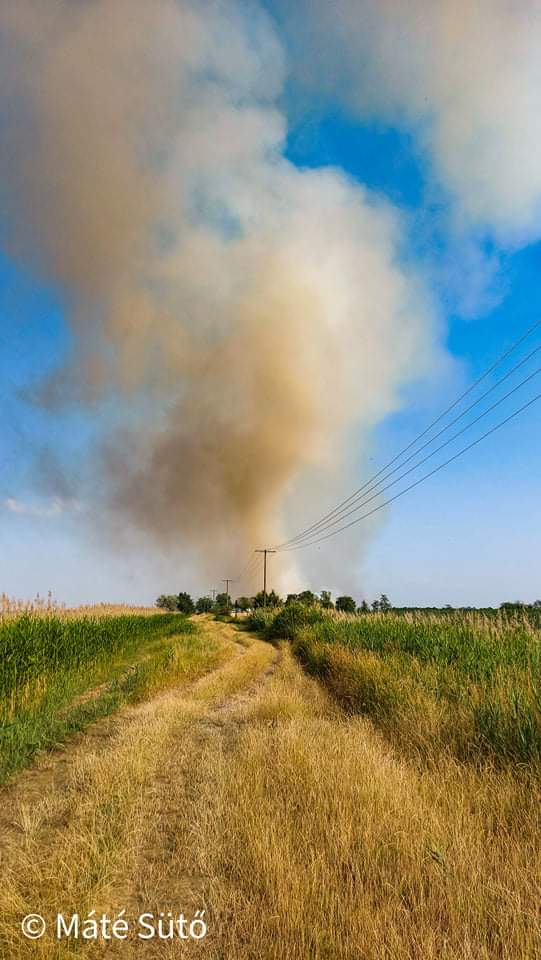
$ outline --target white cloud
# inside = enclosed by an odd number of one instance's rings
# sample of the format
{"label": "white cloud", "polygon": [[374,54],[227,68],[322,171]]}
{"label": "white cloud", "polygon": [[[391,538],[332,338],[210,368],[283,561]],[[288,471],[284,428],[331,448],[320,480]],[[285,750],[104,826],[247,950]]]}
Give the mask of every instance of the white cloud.
{"label": "white cloud", "polygon": [[17,498],[9,497],[4,500],[4,506],[6,510],[14,514],[23,515],[36,518],[54,518],[66,513],[80,510],[81,506],[79,502],[75,500],[67,500],[57,497],[55,497],[46,502],[33,502],[23,501]]}

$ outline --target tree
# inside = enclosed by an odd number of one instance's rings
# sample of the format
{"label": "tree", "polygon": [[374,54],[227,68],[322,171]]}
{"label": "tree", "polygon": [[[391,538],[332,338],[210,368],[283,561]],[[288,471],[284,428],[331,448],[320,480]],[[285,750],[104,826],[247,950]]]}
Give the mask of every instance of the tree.
{"label": "tree", "polygon": [[306,590],[298,594],[297,600],[305,605],[315,605],[317,601],[317,598],[313,592],[309,590]]}
{"label": "tree", "polygon": [[[272,590],[266,594],[266,606],[271,608],[281,606],[283,602],[274,590]],[[261,591],[253,598],[253,604],[254,608],[262,608],[265,604],[265,597],[263,591]]]}
{"label": "tree", "polygon": [[366,600],[363,600],[357,609],[357,612],[362,613],[368,613],[370,608]]}
{"label": "tree", "polygon": [[381,594],[379,602],[379,608],[381,612],[389,612],[392,608],[391,604],[386,594]]}
{"label": "tree", "polygon": [[236,601],[235,605],[240,611],[245,612],[252,608],[253,602],[252,598],[244,596],[240,596]]}
{"label": "tree", "polygon": [[334,605],[332,600],[330,591],[322,590],[320,596],[320,604],[323,609],[333,609]]}
{"label": "tree", "polygon": [[177,596],[169,595],[160,595],[155,602],[155,604],[157,607],[171,611],[176,611],[178,608],[177,603],[178,599]]}
{"label": "tree", "polygon": [[532,605],[534,609],[541,609],[541,600],[535,600]]}
{"label": "tree", "polygon": [[372,602],[372,611],[377,613],[380,609],[380,603],[377,599]]}
{"label": "tree", "polygon": [[355,602],[352,597],[348,596],[342,596],[337,598],[336,603],[336,609],[341,612],[348,613],[356,613],[356,606]]}
{"label": "tree", "polygon": [[230,612],[232,604],[231,603],[231,596],[227,593],[218,593],[216,597],[215,606],[216,604],[216,612],[221,615],[227,614]]}
{"label": "tree", "polygon": [[204,597],[200,597],[197,601],[195,608],[198,614],[206,613],[210,613],[213,609],[214,605],[212,599],[206,596]]}
{"label": "tree", "polygon": [[193,614],[195,609],[193,601],[191,597],[188,593],[184,592],[180,592],[177,597],[177,608],[182,614],[189,615]]}

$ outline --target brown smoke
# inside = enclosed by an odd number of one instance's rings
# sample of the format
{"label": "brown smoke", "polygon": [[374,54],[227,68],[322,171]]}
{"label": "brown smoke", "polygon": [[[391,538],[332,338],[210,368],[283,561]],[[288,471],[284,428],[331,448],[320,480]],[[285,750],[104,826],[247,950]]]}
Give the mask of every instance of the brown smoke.
{"label": "brown smoke", "polygon": [[[335,170],[298,171],[283,156],[285,121],[277,106],[284,79],[284,56],[267,15],[253,4],[161,0],[21,0],[0,10],[2,121],[9,135],[0,147],[0,170],[9,225],[8,250],[63,287],[70,299],[69,321],[76,334],[76,351],[60,381],[88,403],[113,394],[124,429],[111,434],[104,422],[103,488],[111,516],[166,546],[203,554],[210,544],[233,564],[242,552],[283,534],[289,496],[297,496],[305,469],[322,471],[339,486],[341,445],[355,424],[360,436],[397,404],[397,387],[421,368],[430,345],[428,310],[418,284],[396,264],[402,229],[396,213]],[[305,500],[306,523],[313,518]]]}

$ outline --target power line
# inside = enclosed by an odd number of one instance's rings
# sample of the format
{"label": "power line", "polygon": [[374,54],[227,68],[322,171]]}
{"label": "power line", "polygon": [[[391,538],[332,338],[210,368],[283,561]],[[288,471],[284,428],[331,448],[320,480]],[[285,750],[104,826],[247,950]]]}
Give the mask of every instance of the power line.
{"label": "power line", "polygon": [[[406,459],[396,463],[467,397],[535,331],[541,326],[541,319],[533,324],[516,340],[457,398],[422,431],[358,489],[321,518],[289,540],[285,541],[274,548],[275,552],[286,552],[311,546],[329,539],[375,513],[428,479],[520,414],[541,398],[541,393],[535,397],[447,460],[405,488],[361,516],[320,537],[320,535],[353,514],[420,466],[502,403],[540,372],[540,368],[522,381],[512,390],[424,458],[367,500],[367,495],[422,452],[511,376],[541,349],[539,345],[434,436],[419,447]],[[256,574],[256,567],[247,575],[254,557],[248,559],[237,580],[252,580]],[[358,504],[355,508],[345,513],[345,508]],[[397,463],[393,471],[388,469]],[[331,518],[335,518],[332,523],[327,523]],[[265,552],[261,551],[266,560]]]}
{"label": "power line", "polygon": [[347,507],[379,477],[384,473],[415,445],[453,410],[464,399],[516,350],[531,334],[541,326],[541,319],[533,324],[505,351],[497,359],[494,363],[489,366],[477,380],[473,383],[422,431],[378,471],[349,496],[317,521],[301,531],[294,537],[278,545],[275,549],[282,549],[299,540],[305,535],[313,533],[327,521]]}
{"label": "power line", "polygon": [[[540,344],[479,397],[432,437],[391,470],[387,471],[383,467],[383,476],[378,480],[366,482],[358,493],[351,495],[348,503],[332,512],[328,519],[335,518],[327,524],[325,517],[306,530],[280,545],[280,547],[292,544],[324,530],[350,515],[356,510],[345,510],[355,503],[362,502],[354,509],[360,509],[366,501],[365,497],[422,452],[457,423],[506,381],[532,358],[541,348]],[[497,406],[539,372],[537,369],[534,374],[524,380],[516,387],[467,426],[437,448],[430,456],[436,453]],[[422,460],[411,469],[415,469],[427,460],[429,457]],[[408,470],[397,478],[396,482],[412,470]]]}
{"label": "power line", "polygon": [[239,591],[242,584],[245,590],[248,590],[258,570],[259,562],[259,558],[252,552],[240,575],[236,578],[239,585]]}
{"label": "power line", "polygon": [[250,575],[249,579],[246,581],[247,587],[252,588],[257,591],[256,581],[259,579],[261,571],[263,564],[263,560],[262,556],[258,556],[256,564]]}
{"label": "power line", "polygon": [[258,559],[252,551],[249,557],[240,574],[238,575],[237,580],[240,582],[246,577],[251,566],[255,563],[257,564]]}
{"label": "power line", "polygon": [[361,516],[353,520],[334,531],[311,541],[284,548],[278,552],[287,552],[305,548],[324,541],[353,526],[387,506],[431,477],[447,466],[526,410],[541,399],[541,392],[527,402],[474,441],[459,451],[450,458],[393,496]]}
{"label": "power line", "polygon": [[257,593],[259,589],[259,583],[263,564],[263,560],[261,558],[260,561],[256,568],[255,568],[251,577],[247,584],[247,588],[246,592],[250,595]]}
{"label": "power line", "polygon": [[[239,584],[244,583],[248,586],[251,584],[258,571],[259,559],[252,551],[240,573],[234,578],[223,578],[223,581],[226,585],[226,593],[229,594],[229,584],[235,583]],[[213,591],[214,597],[215,597],[217,591]]]}
{"label": "power line", "polygon": [[[539,367],[510,391],[467,424],[419,461],[403,472],[391,482],[382,487],[380,487],[386,478],[382,479],[371,488],[378,487],[382,488],[371,495],[367,496],[370,490],[366,491],[357,505],[326,523],[319,526],[318,531],[314,530],[312,535],[319,534],[331,528],[357,512],[412,472],[420,467],[499,406],[526,384],[541,373],[541,367]],[[287,546],[295,542],[300,543],[311,535],[307,533],[302,536],[300,534],[294,541],[290,541]],[[398,469],[406,464],[402,464]]]}

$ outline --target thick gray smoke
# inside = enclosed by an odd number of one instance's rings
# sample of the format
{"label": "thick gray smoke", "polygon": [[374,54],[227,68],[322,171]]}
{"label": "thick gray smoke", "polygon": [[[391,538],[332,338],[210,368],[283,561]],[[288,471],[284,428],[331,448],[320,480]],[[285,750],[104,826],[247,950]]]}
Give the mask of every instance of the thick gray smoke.
{"label": "thick gray smoke", "polygon": [[5,132],[0,149],[0,176],[8,226],[5,243],[12,256],[36,268],[66,292],[76,347],[68,368],[48,392],[77,388],[85,404],[114,396],[119,410],[130,410],[125,430],[106,437],[102,479],[110,515],[169,549],[180,547],[203,562],[209,550],[234,565],[246,550],[284,533],[284,503],[300,487],[304,471],[316,471],[343,485],[343,443],[355,426],[360,437],[397,405],[398,387],[421,371],[431,351],[431,315],[417,281],[399,265],[401,226],[398,214],[336,170],[300,171],[284,158],[285,119],[278,106],[285,76],[284,55],[268,16],[253,3],[158,0],[19,0],[0,9],[2,117]]}

